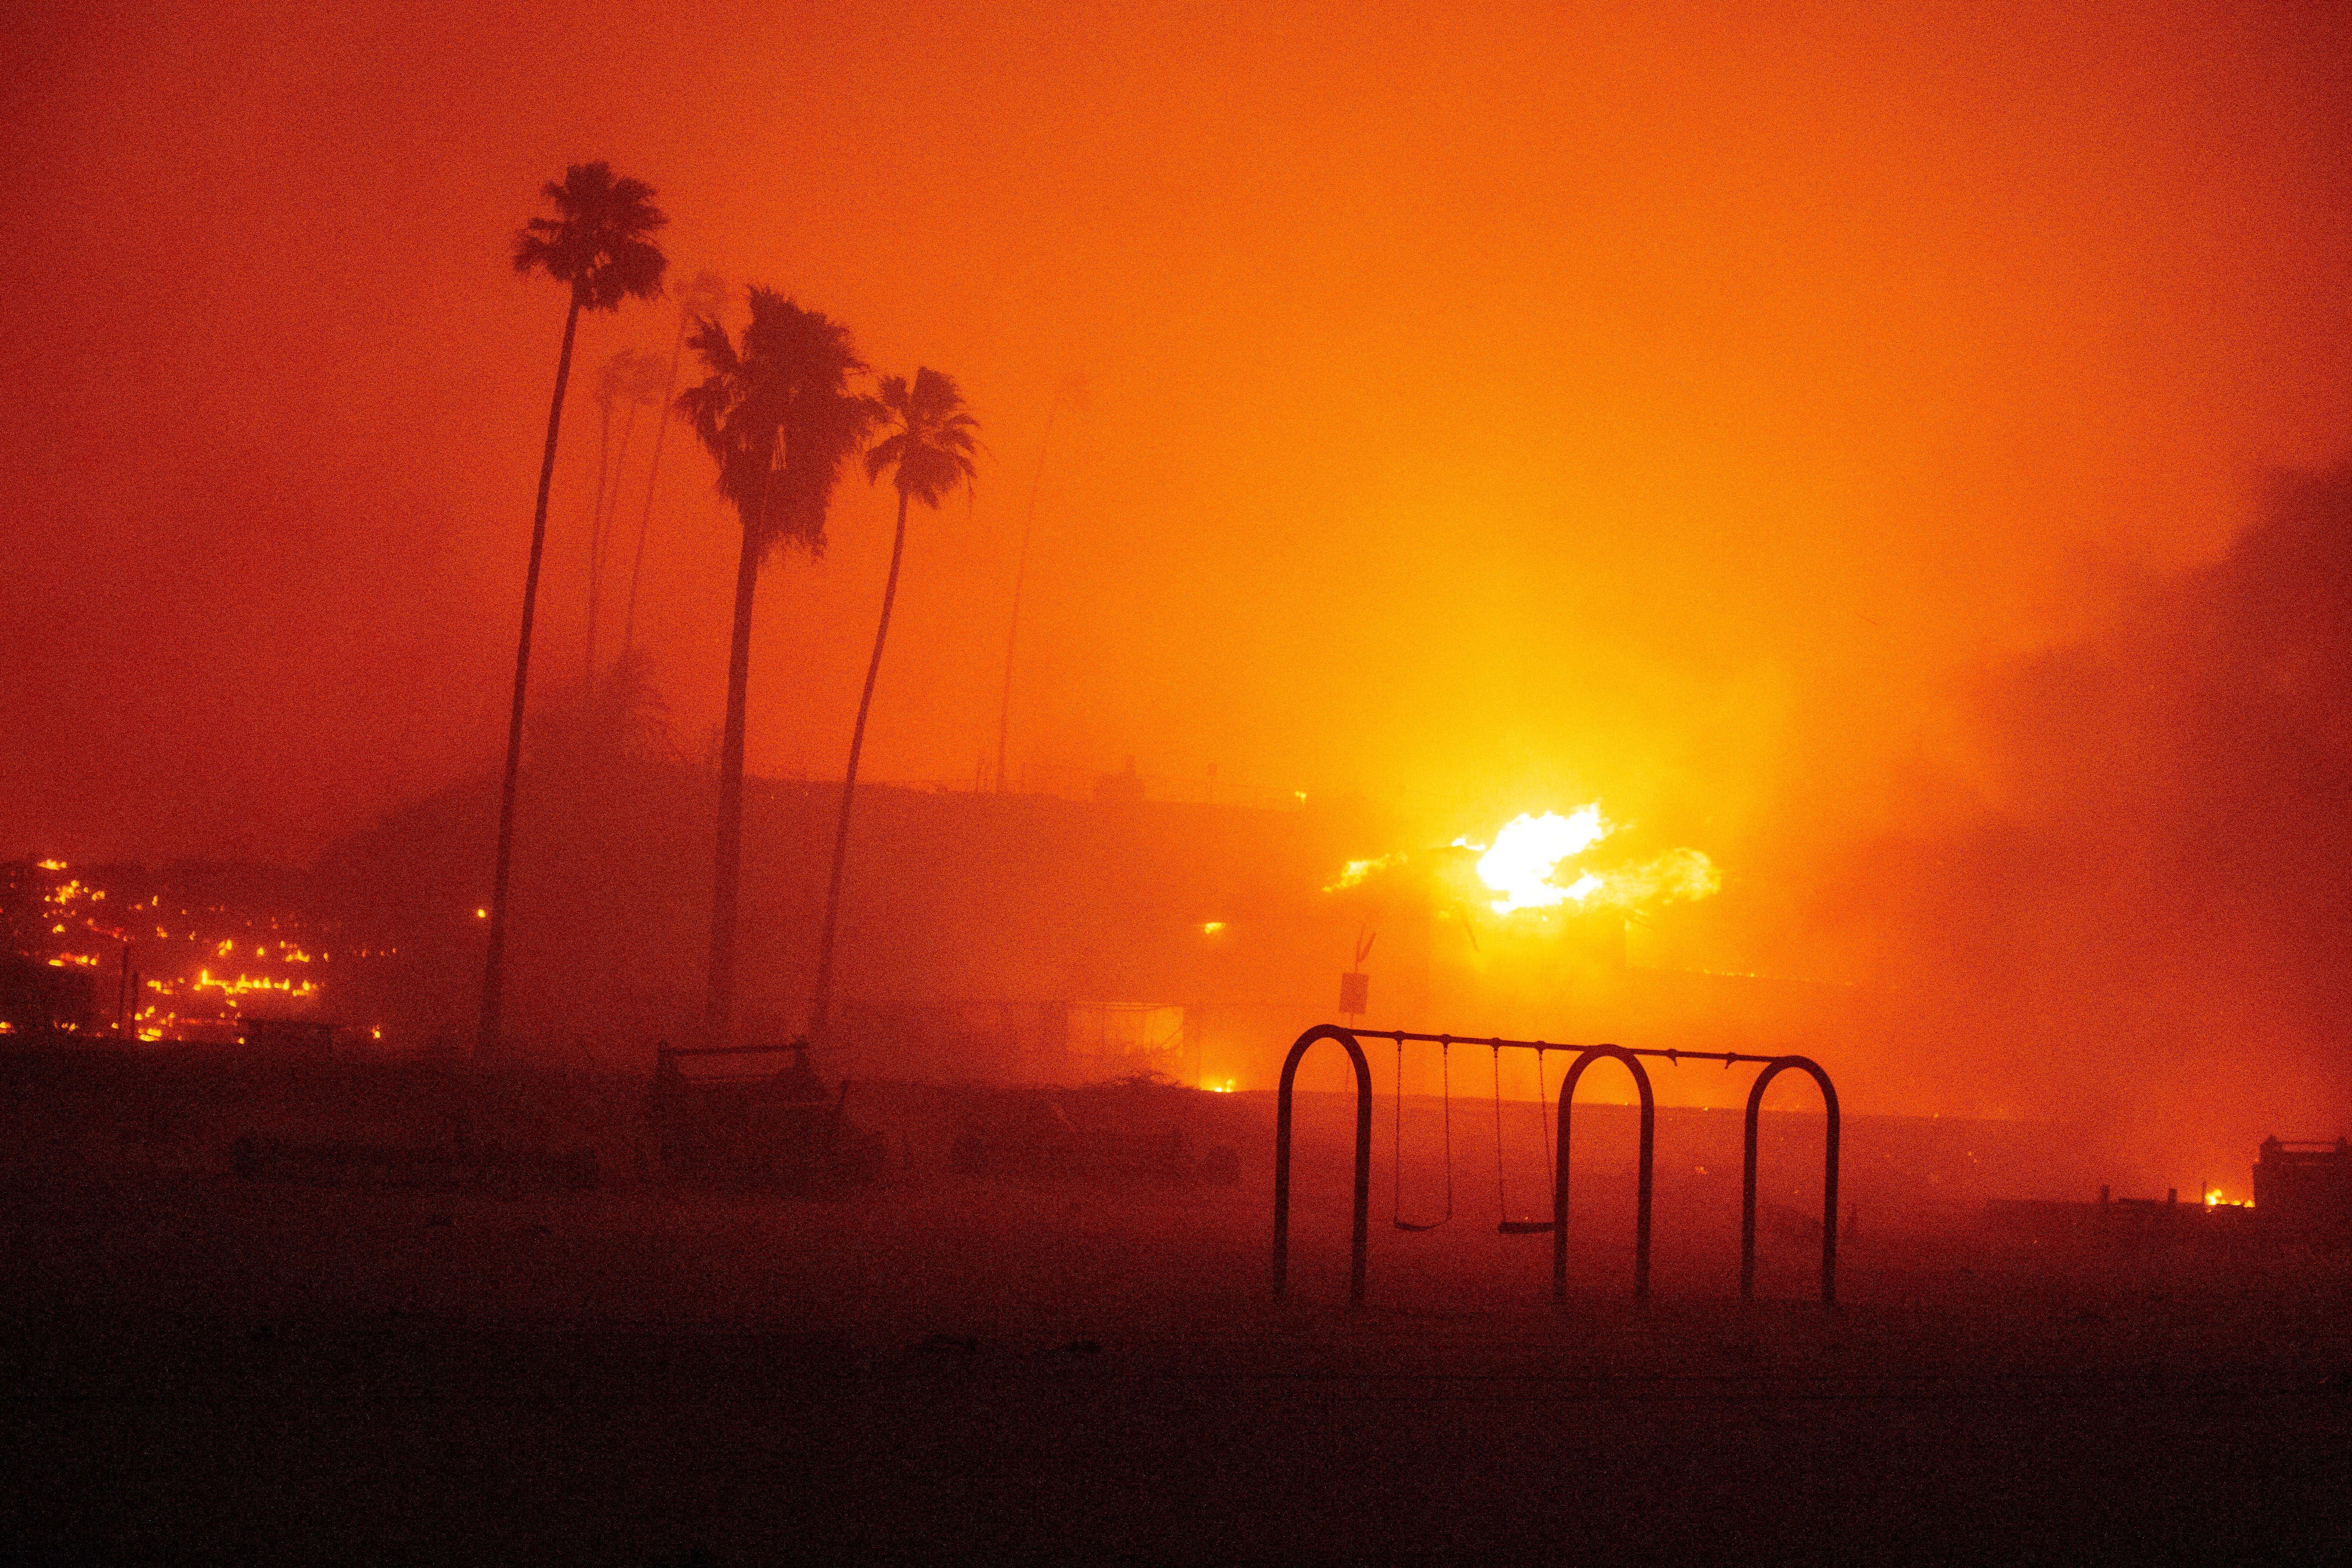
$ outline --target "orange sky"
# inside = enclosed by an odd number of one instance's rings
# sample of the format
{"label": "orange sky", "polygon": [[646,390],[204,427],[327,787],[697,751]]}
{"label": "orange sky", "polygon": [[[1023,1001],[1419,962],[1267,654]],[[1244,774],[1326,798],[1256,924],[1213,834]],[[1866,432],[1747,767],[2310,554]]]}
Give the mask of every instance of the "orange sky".
{"label": "orange sky", "polygon": [[[507,266],[511,235],[565,163],[600,157],[657,188],[675,267],[772,285],[849,323],[877,370],[939,366],[961,379],[990,445],[977,503],[919,517],[867,749],[868,778],[968,778],[990,751],[1020,519],[1052,389],[1082,371],[1092,404],[1060,420],[1039,506],[1012,747],[1015,774],[1138,768],[1186,791],[1215,763],[1225,797],[1360,790],[1402,808],[1434,841],[1588,798],[1727,862],[1763,813],[1873,816],[1887,763],[1950,746],[1948,703],[1969,671],[2070,629],[2103,560],[2182,566],[2217,554],[2269,465],[2322,463],[2352,449],[2351,53],[2326,7],[2023,5],[1463,7],[972,5],[415,6],[95,6],[11,30],[5,133],[19,215],[6,256],[0,482],[13,505],[0,594],[0,854],[309,856],[327,837],[496,758],[562,293]],[[752,770],[825,776],[840,769],[887,549],[887,507],[861,479],[844,485],[825,562],[786,561],[763,580],[750,719]],[[667,455],[643,612],[680,740],[696,754],[721,706],[733,527],[682,430]],[[574,397],[551,514],[537,689],[577,675],[595,421]],[[583,372],[620,346],[667,350],[674,315],[635,305],[583,329]]]}

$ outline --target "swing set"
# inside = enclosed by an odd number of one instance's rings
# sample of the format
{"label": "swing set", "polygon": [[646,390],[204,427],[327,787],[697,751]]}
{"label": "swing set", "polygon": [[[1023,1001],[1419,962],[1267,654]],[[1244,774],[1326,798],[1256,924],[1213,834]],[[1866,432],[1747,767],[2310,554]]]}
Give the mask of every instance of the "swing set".
{"label": "swing set", "polygon": [[[1566,1300],[1571,1113],[1574,1092],[1587,1069],[1601,1060],[1620,1061],[1633,1078],[1640,1103],[1634,1284],[1636,1301],[1648,1300],[1655,1114],[1654,1096],[1642,1058],[1762,1065],[1751,1088],[1745,1113],[1740,1298],[1753,1300],[1759,1116],[1765,1090],[1780,1072],[1796,1069],[1812,1077],[1822,1092],[1827,1118],[1824,1155],[1821,1301],[1834,1308],[1841,1115],[1836,1092],[1824,1070],[1807,1057],[1629,1048],[1609,1043],[1584,1045],[1391,1030],[1360,1032],[1396,1042],[1398,1094],[1391,1136],[1401,1156],[1402,1051],[1407,1040],[1440,1045],[1446,1182],[1444,1217],[1427,1223],[1409,1222],[1402,1215],[1401,1157],[1393,1173],[1391,1226],[1406,1233],[1433,1231],[1454,1218],[1451,1140],[1450,1051],[1455,1043],[1487,1046],[1494,1055],[1499,1234],[1551,1234],[1553,1240],[1553,1300]],[[1559,1134],[1553,1168],[1551,1220],[1511,1219],[1503,1166],[1500,1060],[1505,1048],[1536,1051],[1540,1091],[1543,1053],[1559,1050],[1578,1052],[1559,1090]],[[1371,1148],[1371,1075],[1357,1030],[1322,1024],[1303,1033],[1292,1046],[1281,1075],[1277,1105],[1272,1270],[1273,1295],[1283,1298],[1286,1288],[1292,1116],[1296,1073],[1307,1051],[1318,1040],[1333,1040],[1347,1051],[1357,1082],[1357,1105],[1350,1282],[1350,1305],[1362,1305],[1365,1292]],[[1539,1092],[1547,1143],[1551,1137],[1548,1103]]]}
{"label": "swing set", "polygon": [[[1444,1130],[1444,1210],[1441,1218],[1424,1223],[1408,1222],[1402,1216],[1401,1194],[1402,1163],[1401,1139],[1402,1092],[1402,1068],[1405,1039],[1420,1037],[1396,1037],[1397,1063],[1392,1134],[1392,1228],[1417,1234],[1439,1229],[1454,1219],[1451,1124],[1450,1062],[1451,1038],[1441,1037],[1442,1123]],[[1494,1083],[1492,1098],[1496,1136],[1496,1176],[1499,1218],[1497,1232],[1504,1235],[1546,1234],[1554,1231],[1553,1220],[1511,1219],[1504,1156],[1505,1134],[1500,1065],[1502,1042],[1462,1041],[1493,1044]],[[1542,1094],[1543,1051],[1555,1048],[1538,1041],[1538,1103],[1543,1128],[1543,1146],[1548,1150],[1551,1143],[1549,1103]]]}

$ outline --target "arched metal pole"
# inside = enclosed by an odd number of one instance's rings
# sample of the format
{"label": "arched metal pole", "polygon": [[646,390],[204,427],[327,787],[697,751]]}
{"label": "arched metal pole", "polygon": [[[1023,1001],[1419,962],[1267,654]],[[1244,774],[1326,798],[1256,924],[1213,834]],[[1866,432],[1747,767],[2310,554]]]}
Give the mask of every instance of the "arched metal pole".
{"label": "arched metal pole", "polygon": [[1297,1040],[1285,1063],[1279,1082],[1276,1154],[1274,1229],[1272,1259],[1272,1293],[1277,1299],[1284,1297],[1286,1282],[1290,1165],[1294,1084],[1297,1068],[1307,1049],[1319,1040],[1335,1040],[1346,1048],[1355,1071],[1358,1092],[1350,1290],[1350,1306],[1361,1306],[1365,1297],[1371,1140],[1371,1081],[1367,1061],[1353,1032],[1326,1024],[1309,1030]]}
{"label": "arched metal pole", "polygon": [[1827,1118],[1824,1168],[1821,1299],[1823,1306],[1834,1306],[1840,1137],[1840,1111],[1837,1094],[1825,1071],[1802,1055],[1776,1058],[1758,1077],[1750,1092],[1746,1111],[1741,1269],[1741,1299],[1753,1300],[1754,1288],[1759,1113],[1765,1092],[1777,1074],[1790,1068],[1804,1071],[1815,1080],[1823,1096]]}
{"label": "arched metal pole", "polygon": [[1571,1102],[1575,1087],[1589,1066],[1604,1058],[1622,1061],[1632,1074],[1639,1093],[1641,1110],[1635,1266],[1635,1300],[1646,1301],[1649,1282],[1654,1131],[1654,1102],[1651,1083],[1638,1059],[1626,1050],[1613,1045],[1599,1045],[1583,1050],[1562,1080],[1559,1103],[1559,1132],[1555,1191],[1553,1267],[1553,1300],[1563,1301],[1566,1297]]}

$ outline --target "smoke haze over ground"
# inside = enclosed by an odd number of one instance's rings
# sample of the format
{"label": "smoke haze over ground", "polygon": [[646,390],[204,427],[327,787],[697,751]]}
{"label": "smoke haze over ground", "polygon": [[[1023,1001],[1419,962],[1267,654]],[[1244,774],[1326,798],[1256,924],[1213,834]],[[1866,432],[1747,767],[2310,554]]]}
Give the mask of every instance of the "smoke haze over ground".
{"label": "smoke haze over ground", "polygon": [[[601,157],[658,190],[674,274],[770,285],[849,324],[877,371],[950,370],[979,410],[990,454],[974,501],[919,517],[865,762],[874,780],[971,780],[991,766],[1016,554],[1055,388],[1085,375],[1045,455],[1014,686],[1010,771],[1034,789],[1135,766],[1163,799],[1369,798],[1410,850],[1597,798],[1658,847],[1693,845],[1725,870],[1722,897],[1676,915],[1675,962],[1892,992],[1915,1103],[2125,1118],[2157,1116],[2137,1065],[2235,1106],[2224,1141],[2343,1103],[2345,451],[2352,445],[2348,59],[2331,8],[1806,5],[1765,18],[1628,5],[1481,10],[956,4],[911,30],[891,6],[346,8],[310,17],[234,5],[59,8],[13,31],[4,129],[27,235],[6,259],[0,479],[16,517],[0,595],[0,855],[310,862],[337,839],[487,770],[497,748],[562,291],[505,266],[511,234],[566,163]],[[846,485],[825,557],[770,567],[753,653],[749,764],[755,776],[837,778],[888,544],[887,491]],[[639,626],[680,752],[696,758],[721,708],[734,531],[703,455],[674,431],[655,504]],[[595,416],[575,390],[556,478],[533,689],[546,697],[580,669]],[[666,303],[583,323],[583,373],[624,347],[666,354],[677,323]]]}

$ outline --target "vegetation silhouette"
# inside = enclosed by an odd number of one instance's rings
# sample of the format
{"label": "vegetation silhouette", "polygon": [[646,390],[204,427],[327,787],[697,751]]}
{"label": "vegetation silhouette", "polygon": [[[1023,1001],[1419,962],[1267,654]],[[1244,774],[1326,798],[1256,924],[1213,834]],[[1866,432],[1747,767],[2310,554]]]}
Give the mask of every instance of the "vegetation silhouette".
{"label": "vegetation silhouette", "polygon": [[745,724],[752,615],[758,570],[772,549],[794,544],[816,556],[824,549],[825,513],[844,462],[859,448],[883,410],[873,399],[850,392],[849,378],[864,370],[846,328],[772,289],[754,286],[749,292],[750,319],[737,342],[717,319],[704,318],[688,340],[706,371],[704,382],[679,393],[676,406],[719,466],[718,488],[740,514],[742,530],[732,620],[726,714],[721,740],[709,964],[703,1029],[708,1043],[725,1044],[732,1030],[741,835]]}
{"label": "vegetation silhouette", "polygon": [[638,763],[677,763],[680,757],[668,721],[668,705],[654,680],[653,659],[645,649],[632,649],[617,653],[593,682],[576,692],[564,691],[531,720],[530,766],[535,776],[542,771],[587,778],[599,771]]}
{"label": "vegetation silhouette", "polygon": [[974,478],[975,423],[952,376],[920,366],[911,385],[901,376],[886,377],[880,384],[878,403],[891,432],[866,453],[865,465],[869,483],[891,470],[898,495],[893,548],[876,638],[855,722],[832,858],[809,1032],[822,1045],[827,1026],[837,915],[862,742],[883,653],[902,561],[909,500],[918,500],[935,510],[947,495]]}
{"label": "vegetation silhouette", "polygon": [[569,166],[562,183],[549,183],[541,192],[559,215],[530,218],[517,237],[512,261],[519,274],[541,271],[571,288],[538,487],[523,601],[508,747],[502,787],[483,991],[477,1039],[477,1054],[494,1055],[499,1048],[503,961],[516,789],[521,758],[531,634],[559,430],[580,315],[583,309],[612,312],[628,298],[652,299],[660,294],[667,260],[648,236],[667,225],[649,184],[615,174],[602,161]]}

